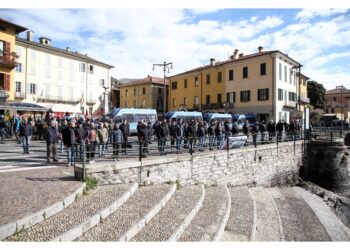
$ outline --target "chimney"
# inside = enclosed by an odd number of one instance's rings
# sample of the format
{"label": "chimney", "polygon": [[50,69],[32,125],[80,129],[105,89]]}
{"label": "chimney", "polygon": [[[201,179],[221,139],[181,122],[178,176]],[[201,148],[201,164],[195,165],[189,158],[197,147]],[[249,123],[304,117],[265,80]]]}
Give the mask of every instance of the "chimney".
{"label": "chimney", "polygon": [[239,54],[239,58],[243,57],[244,55],[245,54],[241,53]]}
{"label": "chimney", "polygon": [[260,46],[258,48],[259,53],[262,53],[263,52],[263,48],[264,47]]}
{"label": "chimney", "polygon": [[43,45],[51,46],[51,39],[43,37],[40,37],[39,40],[40,44],[45,44]]}
{"label": "chimney", "polygon": [[210,60],[210,65],[213,66],[214,66],[215,62],[215,60],[216,59],[212,58]]}
{"label": "chimney", "polygon": [[70,52],[70,47],[66,47],[66,51]]}
{"label": "chimney", "polygon": [[240,50],[236,49],[235,48],[233,55],[230,56],[231,61],[232,60],[236,60],[238,57],[238,51]]}
{"label": "chimney", "polygon": [[27,31],[27,40],[29,41],[33,41],[33,31]]}

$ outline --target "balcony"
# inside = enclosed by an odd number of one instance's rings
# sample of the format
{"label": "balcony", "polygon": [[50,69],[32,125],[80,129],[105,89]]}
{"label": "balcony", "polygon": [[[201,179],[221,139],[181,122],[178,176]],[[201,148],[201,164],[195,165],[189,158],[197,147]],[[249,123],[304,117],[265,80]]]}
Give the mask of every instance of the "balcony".
{"label": "balcony", "polygon": [[44,95],[46,96],[42,96],[38,97],[39,100],[44,101],[55,101],[62,102],[75,103],[80,102],[80,98],[69,96],[65,96],[49,95]]}
{"label": "balcony", "polygon": [[310,99],[306,97],[300,96],[300,102],[303,104],[309,104],[310,103]]}
{"label": "balcony", "polygon": [[283,106],[284,109],[295,110],[296,108],[296,102],[294,101],[286,101]]}
{"label": "balcony", "polygon": [[10,69],[12,69],[16,67],[18,63],[17,64],[16,58],[17,60],[18,56],[16,53],[12,52],[11,54],[6,54],[0,55],[0,67],[4,67]]}
{"label": "balcony", "polygon": [[203,109],[220,109],[224,108],[224,105],[221,103],[210,103],[212,104],[207,104],[203,105]]}
{"label": "balcony", "polygon": [[21,92],[15,92],[15,98],[25,98],[25,93]]}

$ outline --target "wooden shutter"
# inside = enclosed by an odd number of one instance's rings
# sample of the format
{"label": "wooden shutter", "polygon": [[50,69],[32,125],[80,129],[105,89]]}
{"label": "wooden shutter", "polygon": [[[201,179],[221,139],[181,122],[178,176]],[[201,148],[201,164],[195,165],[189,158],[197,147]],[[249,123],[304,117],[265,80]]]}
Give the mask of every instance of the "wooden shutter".
{"label": "wooden shutter", "polygon": [[8,74],[4,74],[4,87],[5,91],[10,91],[10,75]]}

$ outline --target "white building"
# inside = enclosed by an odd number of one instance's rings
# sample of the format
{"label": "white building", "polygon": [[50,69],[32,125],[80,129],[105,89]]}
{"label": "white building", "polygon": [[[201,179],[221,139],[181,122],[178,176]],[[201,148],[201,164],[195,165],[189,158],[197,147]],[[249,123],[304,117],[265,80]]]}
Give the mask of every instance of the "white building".
{"label": "white building", "polygon": [[[105,91],[110,91],[110,69],[114,67],[77,52],[71,52],[69,46],[65,49],[56,48],[51,46],[51,40],[43,37],[39,38],[39,43],[32,40],[33,35],[31,31],[27,31],[27,39],[16,38],[16,51],[19,56],[18,60],[19,64],[15,73],[15,97],[16,101],[22,100],[23,102],[36,103],[47,108],[52,109],[56,116],[63,116],[66,111],[73,115],[80,114],[100,114],[103,112],[108,112],[109,94]],[[105,96],[108,99],[104,101]]]}

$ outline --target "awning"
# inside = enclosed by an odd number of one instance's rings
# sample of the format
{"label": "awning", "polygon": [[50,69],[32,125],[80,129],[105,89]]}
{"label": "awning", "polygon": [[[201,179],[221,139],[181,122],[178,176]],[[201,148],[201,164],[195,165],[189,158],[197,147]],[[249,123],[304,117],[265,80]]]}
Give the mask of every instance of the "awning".
{"label": "awning", "polygon": [[31,103],[19,102],[14,102],[8,103],[0,102],[0,109],[6,109],[19,111],[38,112],[46,112],[48,109],[45,107],[35,104]]}
{"label": "awning", "polygon": [[77,113],[81,113],[81,111],[80,106],[76,105],[63,104],[53,103],[41,103],[39,104],[49,109],[50,109],[54,112],[60,112]]}

